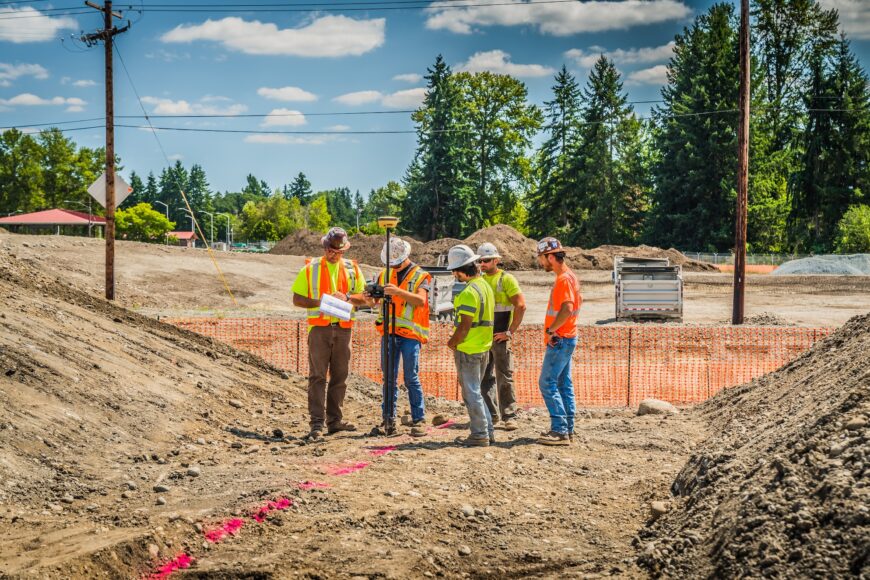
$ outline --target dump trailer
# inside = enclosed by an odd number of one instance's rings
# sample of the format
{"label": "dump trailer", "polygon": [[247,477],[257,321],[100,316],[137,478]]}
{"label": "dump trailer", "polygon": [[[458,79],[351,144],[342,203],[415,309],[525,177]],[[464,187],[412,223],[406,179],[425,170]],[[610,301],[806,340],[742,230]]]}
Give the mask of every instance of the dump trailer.
{"label": "dump trailer", "polygon": [[683,311],[683,285],[681,265],[670,265],[668,258],[650,258],[616,257],[614,261],[613,279],[615,287],[615,316],[617,320],[646,320],[661,319],[682,321]]}
{"label": "dump trailer", "polygon": [[423,266],[421,267],[432,276],[432,287],[429,293],[430,319],[435,320],[454,320],[453,298],[463,290],[465,284],[455,280],[451,271],[441,266],[433,267]]}

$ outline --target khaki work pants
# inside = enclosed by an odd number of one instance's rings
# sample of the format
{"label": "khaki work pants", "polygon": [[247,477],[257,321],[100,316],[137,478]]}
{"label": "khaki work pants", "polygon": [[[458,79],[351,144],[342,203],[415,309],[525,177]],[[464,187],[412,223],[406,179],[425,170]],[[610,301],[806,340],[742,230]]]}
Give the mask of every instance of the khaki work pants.
{"label": "khaki work pants", "polygon": [[313,326],[308,335],[309,367],[308,392],[308,402],[311,428],[323,428],[324,424],[328,427],[342,423],[342,405],[345,397],[351,352],[351,329],[331,326]]}
{"label": "khaki work pants", "polygon": [[512,351],[509,340],[502,342],[493,342],[488,358],[487,364],[481,384],[481,393],[494,422],[501,420],[510,420],[515,418],[517,410],[515,388],[514,390]]}

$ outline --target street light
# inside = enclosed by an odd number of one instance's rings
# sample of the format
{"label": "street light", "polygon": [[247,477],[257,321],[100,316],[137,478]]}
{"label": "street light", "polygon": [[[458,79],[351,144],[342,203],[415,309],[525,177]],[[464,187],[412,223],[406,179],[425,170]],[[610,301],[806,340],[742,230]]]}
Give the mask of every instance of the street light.
{"label": "street light", "polygon": [[169,219],[168,212],[168,204],[165,203],[155,199],[153,203],[157,203],[163,205],[165,208],[165,216],[168,222]]}
{"label": "street light", "polygon": [[214,229],[213,225],[214,219],[214,214],[210,212],[205,211],[201,211],[201,213],[205,214],[210,216],[210,239],[209,244],[210,248],[211,246],[214,242]]}
{"label": "street light", "polygon": [[222,213],[224,214],[219,214],[219,218],[221,216],[226,217],[227,221],[226,230],[226,236],[227,250],[231,249],[230,229],[231,219],[231,215],[226,213]]}
{"label": "street light", "polygon": [[76,200],[63,200],[63,203],[68,204],[76,204],[81,206],[84,208],[86,207],[88,211],[88,238],[92,237],[92,216],[91,203],[91,199],[89,196],[87,207],[83,202]]}
{"label": "street light", "polygon": [[183,211],[186,213],[190,216],[191,220],[191,232],[193,233],[195,232],[194,227],[194,216],[193,212],[185,208],[179,208],[181,207],[175,209]]}

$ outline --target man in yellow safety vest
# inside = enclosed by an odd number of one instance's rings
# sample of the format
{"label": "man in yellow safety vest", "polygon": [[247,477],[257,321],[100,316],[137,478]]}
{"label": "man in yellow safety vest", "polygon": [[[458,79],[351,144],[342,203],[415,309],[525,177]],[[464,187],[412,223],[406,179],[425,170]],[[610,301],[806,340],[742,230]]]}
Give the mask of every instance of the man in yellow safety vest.
{"label": "man in yellow safety vest", "polygon": [[368,304],[364,294],[365,282],[364,277],[357,263],[342,257],[351,244],[343,228],[333,227],[321,240],[324,250],[323,256],[309,260],[296,277],[292,287],[294,306],[307,308],[309,373],[308,386],[308,403],[310,419],[310,429],[307,439],[311,440],[320,439],[325,425],[329,434],[345,431],[356,431],[356,426],[342,420],[342,405],[344,400],[351,353],[351,330],[354,322],[355,314],[352,307],[349,321],[321,312],[321,302],[326,295],[355,306]]}
{"label": "man in yellow safety vest", "polygon": [[[395,312],[395,325],[390,337],[384,336],[384,322],[381,308],[376,324],[382,338],[382,368],[390,384],[383,384],[382,423],[371,431],[372,436],[392,435],[396,433],[397,380],[399,361],[401,355],[404,381],[408,394],[412,421],[410,434],[417,437],[426,435],[425,422],[425,409],[422,386],[419,376],[420,347],[427,342],[429,337],[429,307],[428,294],[431,283],[431,275],[410,260],[411,243],[393,236],[390,241],[390,280],[385,280],[386,270],[381,270],[376,282],[383,287],[384,295],[391,296]],[[392,369],[390,373],[386,372],[386,350],[389,339],[392,356]],[[385,243],[381,255],[381,261],[386,265],[387,244]],[[387,408],[386,401],[390,401],[391,408]]]}

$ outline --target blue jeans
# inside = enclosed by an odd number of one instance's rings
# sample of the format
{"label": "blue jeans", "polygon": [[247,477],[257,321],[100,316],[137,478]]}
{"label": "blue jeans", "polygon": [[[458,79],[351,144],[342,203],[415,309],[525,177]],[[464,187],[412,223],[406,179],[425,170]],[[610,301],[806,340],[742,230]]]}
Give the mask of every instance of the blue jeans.
{"label": "blue jeans", "polygon": [[488,359],[489,352],[474,354],[467,354],[457,350],[454,354],[458,377],[462,388],[462,395],[469,414],[471,437],[477,439],[493,439],[493,424],[492,417],[481,392],[481,383]]}
{"label": "blue jeans", "polygon": [[[385,421],[395,421],[397,412],[397,397],[398,393],[396,382],[399,365],[399,357],[401,356],[403,367],[404,382],[407,389],[413,421],[422,421],[425,416],[425,411],[422,385],[419,378],[419,363],[421,343],[419,341],[399,336],[392,335],[392,380],[390,386],[392,397],[392,407],[388,414],[385,407],[386,399],[386,385],[382,385],[382,414]],[[382,371],[386,370],[386,352],[387,338],[382,336]]]}
{"label": "blue jeans", "polygon": [[561,434],[573,433],[576,407],[573,385],[571,377],[571,363],[577,340],[576,338],[563,338],[554,346],[547,346],[539,379],[539,387],[549,412],[551,420],[551,430]]}

